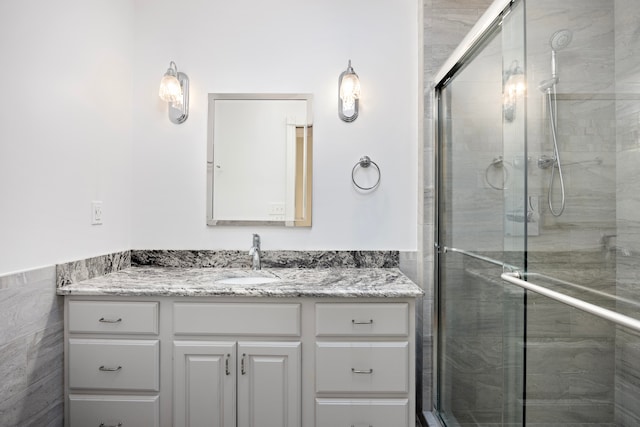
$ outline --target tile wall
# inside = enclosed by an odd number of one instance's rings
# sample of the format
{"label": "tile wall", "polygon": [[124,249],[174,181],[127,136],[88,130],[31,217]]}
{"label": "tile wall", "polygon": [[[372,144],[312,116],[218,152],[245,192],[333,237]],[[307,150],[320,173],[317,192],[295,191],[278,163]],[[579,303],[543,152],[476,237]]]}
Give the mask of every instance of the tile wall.
{"label": "tile wall", "polygon": [[68,263],[0,276],[0,323],[3,327],[0,332],[0,427],[59,427],[63,425],[63,404],[64,400],[63,371],[63,297],[55,295],[57,286],[106,274],[131,265],[129,251],[125,251]]}
{"label": "tile wall", "polygon": [[[617,295],[627,300],[640,301],[640,218],[640,197],[637,186],[640,181],[639,165],[640,159],[640,68],[640,27],[640,3],[635,0],[615,0],[615,57],[616,93],[615,110],[617,127],[616,144],[616,177],[618,184],[616,192],[616,217],[617,233],[606,241],[607,251],[615,253],[617,280]],[[640,335],[631,333],[623,328],[617,328],[615,336],[615,418],[616,424],[623,427],[640,425]],[[620,300],[616,309],[637,318],[640,311],[640,305],[626,303]]]}
{"label": "tile wall", "polygon": [[24,272],[0,276],[0,324],[4,325],[0,332],[0,413],[0,425],[7,427],[28,427],[61,426],[63,421],[63,298],[56,296],[56,266],[50,266]]}

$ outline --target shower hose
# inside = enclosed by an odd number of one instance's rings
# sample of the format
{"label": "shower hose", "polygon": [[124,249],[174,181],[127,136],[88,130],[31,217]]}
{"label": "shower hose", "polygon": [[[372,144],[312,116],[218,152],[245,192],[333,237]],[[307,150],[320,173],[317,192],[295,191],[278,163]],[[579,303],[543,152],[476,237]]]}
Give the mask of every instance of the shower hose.
{"label": "shower hose", "polygon": [[[549,183],[548,200],[549,209],[553,216],[557,217],[561,216],[565,208],[565,188],[561,161],[558,148],[557,127],[557,112],[556,89],[554,83],[553,88],[553,97],[551,87],[547,91],[550,118],[549,119],[550,127],[554,148],[554,164],[552,167],[551,175]],[[552,197],[556,173],[556,167],[560,186],[561,197],[559,210],[555,210]]]}

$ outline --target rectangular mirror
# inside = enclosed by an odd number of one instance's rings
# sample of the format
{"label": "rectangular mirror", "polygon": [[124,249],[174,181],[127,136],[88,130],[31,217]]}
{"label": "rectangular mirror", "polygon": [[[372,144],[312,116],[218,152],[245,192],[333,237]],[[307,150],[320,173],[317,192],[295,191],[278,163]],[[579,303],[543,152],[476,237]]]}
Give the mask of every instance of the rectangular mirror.
{"label": "rectangular mirror", "polygon": [[207,225],[273,225],[303,227],[311,227],[312,171],[312,94],[215,94],[209,95],[208,118],[207,199]]}

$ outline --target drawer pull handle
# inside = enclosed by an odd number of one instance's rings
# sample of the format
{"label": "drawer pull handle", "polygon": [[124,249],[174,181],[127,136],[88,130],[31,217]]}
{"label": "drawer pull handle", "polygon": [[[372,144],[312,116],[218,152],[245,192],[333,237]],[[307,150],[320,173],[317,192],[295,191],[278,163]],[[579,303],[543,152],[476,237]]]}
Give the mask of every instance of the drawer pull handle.
{"label": "drawer pull handle", "polygon": [[104,365],[99,367],[99,370],[105,372],[116,372],[121,370],[122,368],[121,366],[115,367],[116,368],[110,367],[105,367]]}
{"label": "drawer pull handle", "polygon": [[112,319],[106,319],[103,317],[99,319],[99,322],[104,323],[120,323],[122,320],[122,318]]}
{"label": "drawer pull handle", "polygon": [[98,426],[101,427],[122,427],[123,425],[124,424],[120,422],[117,424],[108,424],[102,423]]}
{"label": "drawer pull handle", "polygon": [[367,321],[358,321],[354,319],[352,319],[352,324],[354,325],[358,325],[373,324],[374,320],[372,319],[371,319]]}
{"label": "drawer pull handle", "polygon": [[357,374],[371,374],[373,373],[373,369],[363,370],[358,370],[354,368],[352,368],[352,373]]}
{"label": "drawer pull handle", "polygon": [[227,376],[231,374],[229,364],[230,354],[228,354],[226,355],[225,366],[225,372]]}
{"label": "drawer pull handle", "polygon": [[246,354],[244,353],[242,354],[241,363],[241,374],[244,375],[246,374],[245,365],[245,358]]}
{"label": "drawer pull handle", "polygon": [[[351,424],[351,427],[356,427],[355,424]],[[367,426],[372,427],[374,426],[370,424]]]}

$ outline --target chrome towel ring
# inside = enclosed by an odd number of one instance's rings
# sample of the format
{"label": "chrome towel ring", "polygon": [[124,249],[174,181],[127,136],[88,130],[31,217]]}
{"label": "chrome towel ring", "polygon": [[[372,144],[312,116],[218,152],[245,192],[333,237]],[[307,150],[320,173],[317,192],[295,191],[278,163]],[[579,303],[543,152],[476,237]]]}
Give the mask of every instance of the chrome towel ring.
{"label": "chrome towel ring", "polygon": [[[379,184],[381,177],[381,171],[378,165],[367,156],[363,156],[354,166],[352,170],[351,176],[353,184],[360,189],[365,191],[374,189]],[[356,181],[355,177],[355,173],[358,167],[363,168],[368,168],[372,165],[375,167],[378,175],[376,182],[372,186],[366,187],[359,185]]]}
{"label": "chrome towel ring", "polygon": [[[485,182],[493,189],[502,191],[506,189],[506,185],[509,179],[509,174],[508,170],[505,166],[505,162],[502,156],[498,156],[498,157],[493,159],[493,160],[485,170]],[[492,168],[501,171],[502,179],[502,185],[496,185],[491,182],[489,176]]]}

